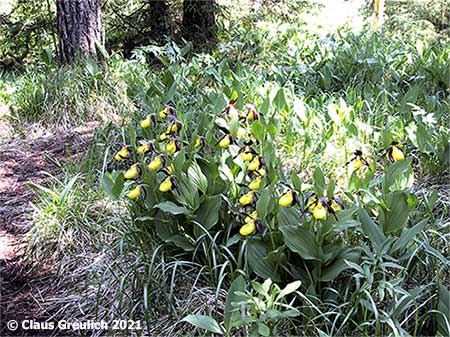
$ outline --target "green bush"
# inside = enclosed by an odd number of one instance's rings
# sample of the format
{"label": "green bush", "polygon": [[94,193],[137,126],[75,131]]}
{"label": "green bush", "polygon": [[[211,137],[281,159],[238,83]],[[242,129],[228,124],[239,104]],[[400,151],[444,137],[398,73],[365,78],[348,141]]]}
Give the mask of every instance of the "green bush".
{"label": "green bush", "polygon": [[[345,209],[335,192],[336,183],[333,179],[327,182],[321,169],[316,167],[311,183],[302,182],[293,171],[288,179],[284,174],[273,144],[278,127],[263,118],[253,119],[253,105],[244,113],[238,113],[232,100],[221,116],[205,125],[210,117],[206,115],[197,122],[202,128],[190,129],[188,121],[171,107],[166,107],[158,114],[149,114],[141,122],[139,127],[129,124],[123,143],[117,144],[115,152],[110,154],[111,165],[122,169],[103,176],[102,183],[106,192],[116,201],[125,195],[130,199],[129,208],[134,225],[143,232],[156,233],[160,240],[178,247],[196,262],[206,266],[219,283],[226,268],[232,276],[240,269],[281,283],[300,279],[308,295],[324,303],[337,300],[336,294],[351,293],[356,297],[351,318],[362,324],[363,320],[373,320],[375,329],[360,328],[367,333],[387,333],[393,329],[390,320],[398,319],[397,324],[415,310],[414,301],[421,297],[427,297],[443,274],[437,274],[432,284],[411,296],[409,305],[403,302],[398,318],[391,313],[400,310],[396,300],[391,306],[372,298],[371,291],[385,292],[386,284],[397,280],[384,277],[381,285],[373,282],[373,272],[388,276],[391,270],[407,270],[408,266],[393,261],[407,261],[415,256],[420,248],[413,240],[428,224],[427,219],[417,223],[409,216],[417,204],[417,199],[410,191],[413,180],[410,158],[402,160],[403,156],[397,145],[392,145],[387,152],[395,162],[391,164],[386,157],[380,172],[375,177],[375,164],[365,168],[357,166],[350,179],[350,193],[345,193],[347,202]],[[348,269],[356,269],[361,275],[355,285]],[[360,267],[361,259],[374,269],[371,273]],[[262,179],[254,191],[249,187],[251,182]],[[406,273],[401,280],[401,284],[409,282]],[[369,282],[360,288],[366,274]],[[385,296],[397,297],[396,293],[389,292]],[[362,160],[361,154],[355,154],[355,160]],[[378,315],[378,309],[390,314]],[[343,325],[334,332],[349,328]],[[399,289],[399,295],[405,293],[406,289]],[[415,321],[416,329],[421,322]]]}

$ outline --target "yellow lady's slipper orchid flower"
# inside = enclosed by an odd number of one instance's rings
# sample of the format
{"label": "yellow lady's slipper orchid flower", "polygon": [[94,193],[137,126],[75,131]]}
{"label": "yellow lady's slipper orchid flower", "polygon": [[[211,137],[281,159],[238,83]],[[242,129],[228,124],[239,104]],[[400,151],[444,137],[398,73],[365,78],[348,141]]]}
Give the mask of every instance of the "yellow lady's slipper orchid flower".
{"label": "yellow lady's slipper orchid flower", "polygon": [[114,157],[115,159],[119,161],[125,159],[123,158],[127,158],[129,155],[129,151],[127,147],[125,146],[118,151]]}
{"label": "yellow lady's slipper orchid flower", "polygon": [[167,130],[167,133],[173,132],[177,132],[178,130],[178,126],[175,122],[175,124],[171,125],[168,126],[166,132]]}
{"label": "yellow lady's slipper orchid flower", "polygon": [[170,138],[170,134],[168,133],[162,133],[159,138],[162,142],[163,141],[166,140]]}
{"label": "yellow lady's slipper orchid flower", "polygon": [[250,223],[248,222],[253,221],[257,219],[257,211],[255,211],[253,212],[244,218],[244,223]]}
{"label": "yellow lady's slipper orchid flower", "polygon": [[261,186],[262,177],[260,176],[256,178],[249,183],[248,187],[252,190],[258,190]]}
{"label": "yellow lady's slipper orchid flower", "polygon": [[250,152],[243,152],[241,155],[242,160],[245,161],[251,161],[253,157],[253,154]]}
{"label": "yellow lady's slipper orchid flower", "polygon": [[137,164],[133,164],[124,174],[124,178],[128,179],[132,179],[139,175],[139,171],[138,166]]}
{"label": "yellow lady's slipper orchid flower", "polygon": [[137,153],[140,154],[144,154],[149,151],[149,144],[145,144],[140,146],[137,148]]}
{"label": "yellow lady's slipper orchid flower", "polygon": [[248,110],[247,114],[246,119],[250,121],[257,120],[259,119],[259,117],[254,104],[253,103],[249,103],[247,104]]}
{"label": "yellow lady's slipper orchid flower", "polygon": [[254,172],[259,176],[263,176],[266,175],[266,170],[263,168],[260,169]]}
{"label": "yellow lady's slipper orchid flower", "polygon": [[363,158],[363,154],[361,150],[356,150],[354,153],[354,157],[344,165],[347,165],[351,163],[355,171],[359,169],[364,165],[369,166],[369,164],[366,159]]}
{"label": "yellow lady's slipper orchid flower", "polygon": [[177,145],[175,140],[173,140],[168,143],[167,143],[165,147],[165,151],[171,153],[175,153],[177,150]]}
{"label": "yellow lady's slipper orchid flower", "polygon": [[173,164],[172,164],[168,166],[165,170],[166,173],[170,175],[174,173],[175,173],[175,168]]}
{"label": "yellow lady's slipper orchid flower", "polygon": [[362,160],[358,157],[356,157],[353,161],[353,167],[355,170],[360,169],[363,165],[363,164]]}
{"label": "yellow lady's slipper orchid flower", "polygon": [[405,158],[404,154],[397,146],[393,145],[392,148],[391,156],[395,161],[404,160]]}
{"label": "yellow lady's slipper orchid flower", "polygon": [[283,207],[287,207],[292,205],[294,201],[294,198],[293,191],[288,191],[288,192],[284,194],[279,198],[278,203],[279,205]]}
{"label": "yellow lady's slipper orchid flower", "polygon": [[250,171],[254,171],[259,169],[260,165],[260,159],[257,155],[249,164],[248,169]]}
{"label": "yellow lady's slipper orchid flower", "polygon": [[229,117],[233,119],[235,118],[239,118],[239,113],[235,106],[236,101],[235,100],[231,100],[225,110]]}
{"label": "yellow lady's slipper orchid flower", "polygon": [[255,231],[256,227],[255,225],[255,221],[252,220],[241,227],[239,233],[243,236],[247,236],[251,234]]}
{"label": "yellow lady's slipper orchid flower", "polygon": [[132,199],[136,199],[140,197],[141,193],[141,188],[142,187],[138,186],[137,187],[130,191],[127,195],[128,198]]}
{"label": "yellow lady's slipper orchid flower", "polygon": [[311,211],[313,211],[314,207],[316,206],[318,201],[317,196],[316,194],[312,192],[308,192],[306,195],[306,208]]}
{"label": "yellow lady's slipper orchid flower", "polygon": [[143,128],[149,128],[151,125],[151,117],[149,114],[145,119],[140,122],[140,126]]}
{"label": "yellow lady's slipper orchid flower", "polygon": [[231,144],[232,140],[231,135],[227,134],[220,140],[218,144],[220,148],[226,148]]}
{"label": "yellow lady's slipper orchid flower", "polygon": [[161,119],[165,119],[167,117],[168,113],[167,109],[164,109],[159,112],[159,116]]}
{"label": "yellow lady's slipper orchid flower", "polygon": [[313,211],[313,215],[315,219],[319,219],[320,220],[326,218],[327,212],[326,208],[325,208],[321,202],[320,202],[314,207]]}
{"label": "yellow lady's slipper orchid flower", "polygon": [[405,156],[403,152],[398,148],[399,142],[393,141],[386,154],[386,157],[392,162],[393,162],[406,159],[405,158]]}
{"label": "yellow lady's slipper orchid flower", "polygon": [[160,192],[164,192],[163,193],[168,191],[171,190],[173,185],[171,177],[167,177],[160,185],[159,188]]}
{"label": "yellow lady's slipper orchid flower", "polygon": [[153,171],[155,171],[159,169],[162,165],[163,164],[163,160],[162,160],[161,156],[158,156],[155,158],[149,163],[148,168]]}
{"label": "yellow lady's slipper orchid flower", "polygon": [[254,200],[254,192],[252,191],[241,196],[239,200],[239,203],[245,206],[246,205],[251,204]]}
{"label": "yellow lady's slipper orchid flower", "polygon": [[199,135],[199,137],[197,137],[194,147],[197,148],[201,146],[202,144],[202,139]]}
{"label": "yellow lady's slipper orchid flower", "polygon": [[340,205],[333,199],[331,202],[331,203],[330,207],[336,212],[342,209]]}

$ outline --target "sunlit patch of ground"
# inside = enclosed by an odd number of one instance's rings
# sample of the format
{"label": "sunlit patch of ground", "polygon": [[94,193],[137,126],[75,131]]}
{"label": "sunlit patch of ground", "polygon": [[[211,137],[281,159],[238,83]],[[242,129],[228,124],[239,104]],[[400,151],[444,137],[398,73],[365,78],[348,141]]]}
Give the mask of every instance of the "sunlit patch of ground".
{"label": "sunlit patch of ground", "polygon": [[362,30],[364,22],[364,18],[361,11],[366,2],[365,0],[315,0],[318,6],[318,9],[316,13],[306,13],[301,16],[307,23],[310,28],[322,35],[335,32],[338,28],[347,27],[353,31],[358,32]]}
{"label": "sunlit patch of ground", "polygon": [[7,14],[11,12],[13,6],[16,1],[17,0],[1,0],[0,3],[0,14]]}
{"label": "sunlit patch of ground", "polygon": [[0,230],[0,260],[8,260],[14,257],[15,253],[15,249],[14,248],[16,244],[16,241],[14,236],[10,234],[3,230]]}

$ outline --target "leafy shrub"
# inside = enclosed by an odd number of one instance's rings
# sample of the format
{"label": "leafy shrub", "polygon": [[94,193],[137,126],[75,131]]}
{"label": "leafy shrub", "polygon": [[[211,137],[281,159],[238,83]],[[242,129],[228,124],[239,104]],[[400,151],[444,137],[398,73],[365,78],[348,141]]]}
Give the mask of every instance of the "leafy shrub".
{"label": "leafy shrub", "polygon": [[[334,300],[336,294],[347,293],[358,294],[358,306],[353,303],[352,316],[360,323],[362,314],[374,321],[375,330],[360,327],[368,333],[386,333],[413,311],[417,309],[412,303],[403,309],[397,318],[392,312],[400,310],[396,305],[386,307],[383,301],[374,301],[369,292],[386,287],[385,283],[373,284],[376,273],[385,274],[392,268],[402,270],[409,268],[392,261],[404,261],[415,256],[418,247],[410,246],[412,239],[425,228],[427,220],[411,224],[410,214],[417,205],[417,198],[409,191],[413,181],[410,158],[403,160],[404,156],[394,142],[386,154],[395,162],[390,165],[387,159],[379,175],[375,177],[375,164],[365,168],[357,165],[350,181],[350,193],[345,193],[348,201],[345,209],[336,193],[334,180],[326,181],[322,171],[316,167],[311,184],[302,184],[298,175],[293,172],[287,177],[283,172],[273,144],[278,129],[268,118],[261,115],[250,104],[246,113],[239,113],[232,99],[223,112],[223,116],[209,122],[206,114],[197,121],[198,128],[190,130],[189,123],[182,114],[167,105],[158,115],[148,113],[137,128],[130,123],[122,143],[118,143],[111,157],[111,165],[123,169],[105,175],[102,180],[103,187],[114,200],[126,195],[130,200],[129,207],[134,225],[144,232],[156,233],[161,241],[174,245],[192,256],[195,261],[208,267],[209,272],[220,282],[225,268],[232,274],[241,269],[278,282],[301,280],[308,296],[324,303]],[[432,284],[410,298],[427,297],[432,289]],[[354,285],[349,281],[353,277],[346,271],[353,268],[361,274]],[[369,273],[359,266],[361,259],[376,268]],[[370,291],[359,291],[363,277],[369,277],[367,286]],[[343,326],[331,328],[330,334],[342,330]],[[390,313],[384,316],[376,313],[379,309]],[[397,297],[396,293],[389,292],[382,296]],[[354,160],[363,160],[361,154],[356,154]],[[406,274],[401,282],[408,283]],[[367,316],[366,309],[375,314]],[[383,282],[394,282],[385,277]],[[260,180],[253,189],[251,184]]]}

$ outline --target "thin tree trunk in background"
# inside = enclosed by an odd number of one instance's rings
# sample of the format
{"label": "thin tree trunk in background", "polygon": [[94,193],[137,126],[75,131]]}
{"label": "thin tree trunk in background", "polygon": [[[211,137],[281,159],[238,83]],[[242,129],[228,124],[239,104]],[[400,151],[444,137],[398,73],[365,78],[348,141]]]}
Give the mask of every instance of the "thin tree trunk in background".
{"label": "thin tree trunk in background", "polygon": [[[57,58],[58,56],[58,44],[56,38],[56,33],[54,24],[52,24],[51,27],[52,39],[55,51],[55,54]],[[47,0],[47,7],[49,19],[50,21],[54,22],[53,19],[52,14],[52,10],[50,2],[50,0]]]}
{"label": "thin tree trunk in background", "polygon": [[162,0],[147,0],[149,4],[149,11],[146,17],[146,24],[151,27],[151,37],[156,40],[161,41],[165,36],[169,35],[169,8],[166,2]]}
{"label": "thin tree trunk in background", "polygon": [[384,19],[384,0],[375,0],[375,14],[374,12],[375,28],[377,29],[381,27],[383,23]]}
{"label": "thin tree trunk in background", "polygon": [[214,32],[216,25],[215,15],[216,9],[216,5],[215,0],[184,0],[183,5],[183,21],[182,25],[187,37],[196,39],[201,38],[208,40],[212,39],[214,36]]}
{"label": "thin tree trunk in background", "polygon": [[100,8],[98,0],[57,0],[57,22],[59,38],[59,59],[61,64],[66,64],[73,63],[79,57],[96,57],[96,42],[104,45],[104,31],[101,23],[100,14]]}

